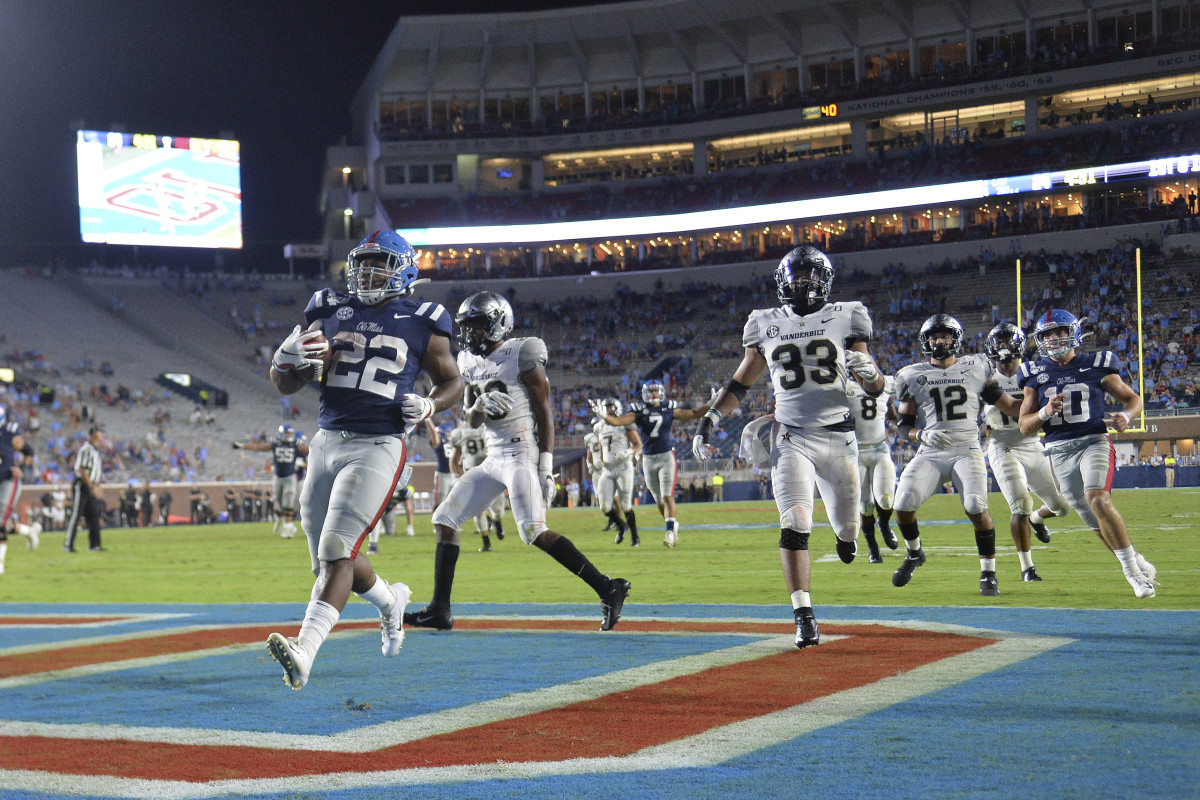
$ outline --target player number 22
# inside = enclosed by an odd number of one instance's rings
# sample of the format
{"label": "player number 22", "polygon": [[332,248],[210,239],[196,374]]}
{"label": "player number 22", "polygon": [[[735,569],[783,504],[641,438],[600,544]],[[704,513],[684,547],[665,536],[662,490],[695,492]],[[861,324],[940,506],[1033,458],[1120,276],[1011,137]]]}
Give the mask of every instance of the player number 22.
{"label": "player number 22", "polygon": [[[401,338],[382,334],[376,335],[368,342],[363,334],[350,331],[341,331],[334,336],[331,345],[334,349],[332,370],[327,379],[326,387],[356,388],[391,399],[395,399],[396,385],[391,379],[402,371],[407,361],[408,349],[407,343]],[[337,342],[345,342],[351,345],[350,349],[336,347]],[[381,353],[367,358],[368,351]],[[389,351],[395,353],[391,358],[383,354]]]}

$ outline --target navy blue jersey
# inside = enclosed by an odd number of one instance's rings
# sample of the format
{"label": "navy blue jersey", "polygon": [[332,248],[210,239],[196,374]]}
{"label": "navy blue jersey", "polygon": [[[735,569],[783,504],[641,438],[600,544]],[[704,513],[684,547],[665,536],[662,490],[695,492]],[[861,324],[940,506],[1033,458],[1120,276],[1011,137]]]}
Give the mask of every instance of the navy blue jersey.
{"label": "navy blue jersey", "polygon": [[635,422],[643,442],[643,454],[650,455],[665,453],[672,449],[672,436],[671,429],[674,418],[674,411],[681,407],[677,401],[665,401],[656,406],[650,406],[642,402],[634,401],[629,408],[635,415]]}
{"label": "navy blue jersey", "polygon": [[453,450],[453,447],[449,440],[448,432],[441,432],[441,444],[434,449],[437,464],[436,468],[436,472],[443,473],[450,473],[450,454]]}
{"label": "navy blue jersey", "polygon": [[323,429],[347,431],[364,434],[402,434],[405,429],[400,407],[401,395],[412,392],[431,335],[452,336],[452,317],[440,304],[399,297],[375,306],[367,305],[354,298],[325,289],[314,294],[305,311],[305,318],[308,323],[318,320],[334,352],[331,368],[321,381],[321,407],[317,424]]}
{"label": "navy blue jersey", "polygon": [[1046,357],[1024,363],[1019,367],[1018,380],[1021,389],[1031,385],[1037,390],[1039,408],[1044,407],[1051,397],[1060,393],[1064,395],[1063,411],[1046,422],[1043,428],[1048,443],[1063,441],[1106,432],[1105,409],[1105,392],[1101,385],[1102,380],[1112,374],[1120,374],[1123,366],[1119,358],[1112,352],[1081,353],[1077,350],[1075,356],[1065,367]]}
{"label": "navy blue jersey", "polygon": [[10,422],[0,426],[0,481],[8,481],[11,477],[11,470],[13,466],[19,466],[18,462],[22,456],[18,456],[13,446],[13,439],[21,433],[17,422]]}
{"label": "navy blue jersey", "polygon": [[277,439],[272,445],[273,464],[275,477],[288,477],[295,474],[298,455],[298,448],[295,442],[288,443]]}

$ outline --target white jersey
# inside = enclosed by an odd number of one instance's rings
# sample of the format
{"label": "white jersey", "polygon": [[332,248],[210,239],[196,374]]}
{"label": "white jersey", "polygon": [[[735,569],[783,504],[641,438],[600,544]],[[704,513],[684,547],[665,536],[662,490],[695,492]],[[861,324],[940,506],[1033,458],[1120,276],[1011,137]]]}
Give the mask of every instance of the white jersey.
{"label": "white jersey", "polygon": [[918,428],[947,432],[952,436],[954,446],[978,445],[979,436],[978,421],[983,403],[980,394],[991,379],[992,367],[985,357],[978,355],[967,355],[958,358],[951,366],[943,369],[925,361],[903,367],[895,376],[895,399],[899,403],[911,398],[918,406]]}
{"label": "white jersey", "polygon": [[483,428],[472,428],[464,423],[449,433],[449,440],[452,447],[460,451],[463,470],[471,469],[484,461],[487,455],[486,439]]}
{"label": "white jersey", "polygon": [[853,423],[846,391],[850,381],[845,364],[845,350],[848,341],[870,339],[873,326],[866,308],[860,302],[827,303],[821,310],[805,315],[796,314],[790,307],[779,307],[752,311],[744,328],[743,346],[757,349],[767,361],[775,397],[775,417],[782,424],[800,428],[836,426],[848,430]]}
{"label": "white jersey", "polygon": [[861,448],[866,445],[870,445],[885,441],[887,436],[886,423],[887,405],[894,391],[894,376],[885,376],[883,393],[874,398],[864,390],[857,381],[851,380],[848,384],[847,393],[850,403],[850,409],[854,418],[855,434]]}
{"label": "white jersey", "polygon": [[618,464],[632,463],[633,445],[628,436],[628,432],[635,429],[635,425],[614,426],[604,422],[600,422],[595,426],[594,431],[599,441],[601,449],[601,463],[608,468]]}
{"label": "white jersey", "polygon": [[602,468],[603,454],[599,435],[595,429],[602,423],[597,423],[593,426],[593,430],[584,436],[584,442],[585,446],[592,456],[590,469],[596,471]]}
{"label": "white jersey", "polygon": [[[987,405],[984,412],[984,421],[990,430],[992,439],[1008,448],[1027,446],[1032,446],[1042,450],[1037,434],[1026,436],[1020,431],[1018,420],[1005,415],[995,405]],[[996,369],[992,375],[1003,392],[1020,400],[1024,395],[1018,384],[1019,375],[1006,376]]]}
{"label": "white jersey", "polygon": [[533,415],[529,390],[519,375],[547,362],[547,350],[543,341],[535,337],[508,339],[485,358],[463,350],[458,354],[458,366],[463,382],[474,387],[477,393],[500,391],[509,395],[513,401],[512,410],[498,419],[485,414],[484,425],[488,449],[520,441],[532,440],[536,425]]}

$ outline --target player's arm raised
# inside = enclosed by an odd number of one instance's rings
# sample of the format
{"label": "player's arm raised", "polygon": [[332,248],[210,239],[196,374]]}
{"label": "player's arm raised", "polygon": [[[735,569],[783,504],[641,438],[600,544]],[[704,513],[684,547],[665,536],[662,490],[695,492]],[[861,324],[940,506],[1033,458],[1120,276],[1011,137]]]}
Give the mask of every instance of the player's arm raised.
{"label": "player's arm raised", "polygon": [[689,421],[697,419],[704,415],[709,410],[710,405],[707,401],[696,406],[677,409],[674,415],[675,421]]}
{"label": "player's arm raised", "polygon": [[261,441],[240,442],[236,441],[232,443],[233,449],[242,449],[254,451],[272,451],[274,446],[270,443]]}
{"label": "player's arm raised", "polygon": [[847,370],[870,396],[877,397],[882,393],[885,387],[885,379],[883,373],[878,368],[868,350],[866,342],[860,339],[847,344],[846,353],[846,359]]}

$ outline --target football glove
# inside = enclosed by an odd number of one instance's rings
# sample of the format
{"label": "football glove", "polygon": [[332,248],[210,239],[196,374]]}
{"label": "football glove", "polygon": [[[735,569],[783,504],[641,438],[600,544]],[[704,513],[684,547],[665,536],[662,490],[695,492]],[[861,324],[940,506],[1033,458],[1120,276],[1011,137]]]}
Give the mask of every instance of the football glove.
{"label": "football glove", "polygon": [[549,507],[556,493],[557,488],[555,479],[553,473],[553,454],[549,452],[542,452],[539,456],[539,481],[541,485],[546,506]]}
{"label": "football glove", "polygon": [[709,461],[711,447],[716,421],[720,418],[715,409],[710,409],[701,419],[696,434],[693,439],[692,448],[694,457],[701,462]]}
{"label": "football glove", "polygon": [[483,410],[490,416],[497,418],[502,417],[509,413],[513,406],[513,398],[506,393],[499,391],[491,391],[484,393],[481,397]]}
{"label": "football glove", "polygon": [[435,404],[430,398],[412,393],[408,393],[401,396],[401,410],[403,419],[407,429],[412,430],[419,424],[433,415],[435,411]]}
{"label": "football glove", "polygon": [[845,354],[846,365],[849,371],[866,383],[874,383],[880,376],[880,372],[873,360],[868,354],[855,350],[847,350]]}
{"label": "football glove", "polygon": [[588,404],[591,411],[594,415],[602,419],[606,413],[604,406],[603,401],[598,399],[589,399]]}
{"label": "football glove", "polygon": [[302,369],[311,365],[319,374],[324,364],[319,360],[329,349],[328,341],[313,341],[318,337],[324,335],[318,330],[308,331],[302,330],[300,325],[296,325],[293,331],[284,340],[273,356],[272,366],[280,373],[284,373]]}
{"label": "football glove", "polygon": [[937,431],[922,429],[918,435],[918,441],[928,446],[938,449],[946,449],[952,446],[953,442],[951,435],[943,431]]}

